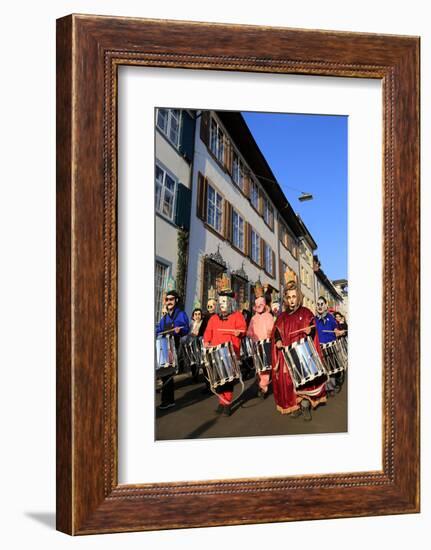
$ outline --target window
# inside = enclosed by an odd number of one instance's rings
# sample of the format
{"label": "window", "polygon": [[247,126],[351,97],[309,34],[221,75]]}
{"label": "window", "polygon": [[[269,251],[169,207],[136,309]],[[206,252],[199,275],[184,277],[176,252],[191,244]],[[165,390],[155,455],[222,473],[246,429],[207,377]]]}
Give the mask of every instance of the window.
{"label": "window", "polygon": [[232,242],[235,247],[244,252],[244,221],[242,217],[234,210],[232,212]]}
{"label": "window", "polygon": [[156,322],[159,322],[162,316],[163,302],[163,293],[166,286],[167,279],[168,273],[168,267],[161,263],[156,261],[155,272],[155,312]]}
{"label": "window", "polygon": [[256,264],[260,265],[261,261],[260,254],[260,238],[258,234],[253,230],[251,230],[251,257],[252,259]]}
{"label": "window", "polygon": [[211,119],[210,134],[210,149],[217,159],[223,164],[224,158],[224,135],[221,129],[218,125],[214,119]]}
{"label": "window", "polygon": [[264,263],[266,272],[272,275],[273,273],[273,253],[271,247],[267,244],[265,244],[264,253]]}
{"label": "window", "polygon": [[247,282],[240,277],[232,276],[232,289],[235,294],[238,307],[241,308],[244,306],[244,301],[248,300],[247,291]]}
{"label": "window", "polygon": [[243,164],[236,153],[233,154],[232,176],[234,181],[243,192],[244,190],[244,171]]}
{"label": "window", "polygon": [[217,281],[221,276],[225,270],[221,266],[214,262],[210,260],[205,260],[204,263],[203,293],[202,300],[202,304],[206,306],[209,295],[210,288],[217,289]]}
{"label": "window", "polygon": [[210,185],[208,185],[207,196],[207,215],[206,217],[207,223],[220,233],[221,233],[222,229],[222,211],[223,199],[221,195]]}
{"label": "window", "polygon": [[281,266],[280,281],[283,286],[285,283],[285,274],[288,268],[288,266],[285,262],[281,260]]}
{"label": "window", "polygon": [[295,239],[291,236],[284,224],[280,223],[280,239],[282,243],[291,253],[294,258],[297,259],[297,247]]}
{"label": "window", "polygon": [[170,141],[177,147],[179,146],[180,128],[180,110],[176,109],[157,109],[157,126]]}
{"label": "window", "polygon": [[176,186],[176,181],[160,166],[156,163],[156,172],[155,207],[157,211],[171,220],[173,220],[174,212],[174,206]]}
{"label": "window", "polygon": [[274,212],[272,207],[269,201],[266,197],[264,197],[263,202],[264,210],[263,208],[264,220],[266,222],[269,227],[273,228],[274,218]]}
{"label": "window", "polygon": [[251,203],[256,210],[259,210],[259,194],[258,187],[257,183],[253,180],[250,180],[250,199]]}

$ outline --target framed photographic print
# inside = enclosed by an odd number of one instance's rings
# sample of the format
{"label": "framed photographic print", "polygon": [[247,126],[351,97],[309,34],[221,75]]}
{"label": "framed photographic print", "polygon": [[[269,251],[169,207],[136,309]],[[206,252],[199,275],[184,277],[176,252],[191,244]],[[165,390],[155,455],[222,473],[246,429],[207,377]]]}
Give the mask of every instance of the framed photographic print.
{"label": "framed photographic print", "polygon": [[57,21],[57,525],[69,535],[419,512],[419,38],[202,23],[71,15]]}

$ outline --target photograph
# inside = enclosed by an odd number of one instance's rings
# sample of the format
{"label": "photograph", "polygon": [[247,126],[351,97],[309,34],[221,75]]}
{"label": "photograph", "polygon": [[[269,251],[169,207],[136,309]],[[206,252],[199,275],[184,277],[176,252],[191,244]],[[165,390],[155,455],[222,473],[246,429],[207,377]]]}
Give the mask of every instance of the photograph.
{"label": "photograph", "polygon": [[155,265],[154,298],[155,344],[155,440],[165,440],[348,432],[348,115],[281,113],[159,107],[155,108],[155,172],[154,183]]}

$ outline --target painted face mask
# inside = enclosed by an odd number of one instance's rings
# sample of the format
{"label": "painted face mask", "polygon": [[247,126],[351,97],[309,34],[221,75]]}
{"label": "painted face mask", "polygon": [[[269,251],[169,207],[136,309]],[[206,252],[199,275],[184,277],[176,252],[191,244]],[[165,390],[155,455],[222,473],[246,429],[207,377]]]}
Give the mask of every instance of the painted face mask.
{"label": "painted face mask", "polygon": [[325,313],[327,311],[328,307],[326,303],[322,300],[318,300],[317,303],[317,312],[321,315]]}
{"label": "painted face mask", "polygon": [[214,300],[209,300],[207,304],[207,309],[209,313],[214,313],[214,312],[216,308],[216,301]]}
{"label": "painted face mask", "polygon": [[296,290],[292,290],[287,292],[286,298],[287,306],[289,311],[294,311],[297,307],[298,299]]}
{"label": "painted face mask", "polygon": [[227,313],[229,308],[229,298],[226,296],[220,296],[219,299],[219,304],[220,312],[223,313]]}
{"label": "painted face mask", "polygon": [[266,307],[266,303],[265,298],[261,297],[255,300],[255,311],[260,314],[264,312]]}

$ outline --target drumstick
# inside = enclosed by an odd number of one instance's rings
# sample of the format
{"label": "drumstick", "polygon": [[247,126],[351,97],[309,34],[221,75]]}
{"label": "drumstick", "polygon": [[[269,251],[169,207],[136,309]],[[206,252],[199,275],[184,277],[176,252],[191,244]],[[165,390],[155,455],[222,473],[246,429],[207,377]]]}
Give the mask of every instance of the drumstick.
{"label": "drumstick", "polygon": [[246,331],[245,330],[235,329],[229,329],[219,328],[216,330],[226,332],[238,332],[242,333]]}
{"label": "drumstick", "polygon": [[298,330],[293,331],[288,334],[290,335],[295,334],[300,332],[304,332],[305,330],[305,329],[309,328],[313,328],[316,326],[314,325],[309,325],[308,327],[304,327]]}
{"label": "drumstick", "polygon": [[177,328],[184,328],[184,326],[180,326],[178,327],[174,327],[170,329],[163,331],[157,334],[160,335],[166,334],[172,332]]}

